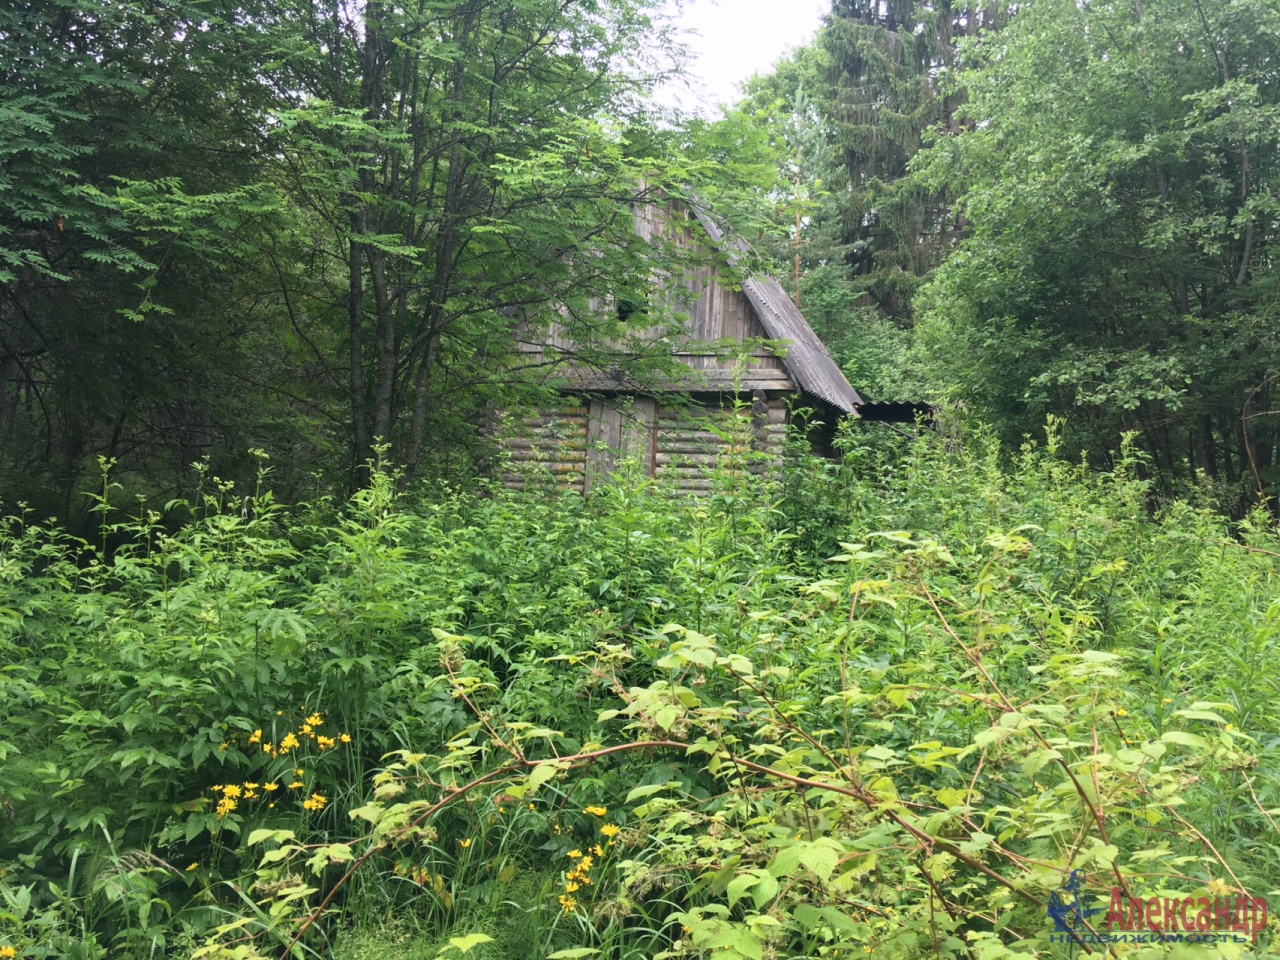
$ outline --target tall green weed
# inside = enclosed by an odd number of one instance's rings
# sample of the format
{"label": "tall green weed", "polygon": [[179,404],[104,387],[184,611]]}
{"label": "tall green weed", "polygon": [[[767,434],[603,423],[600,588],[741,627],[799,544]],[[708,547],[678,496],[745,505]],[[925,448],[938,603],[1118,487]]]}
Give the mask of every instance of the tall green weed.
{"label": "tall green weed", "polygon": [[1077,868],[1102,896],[1113,882],[1150,896],[1232,888],[1265,895],[1280,878],[1276,633],[1278,541],[1266,517],[1231,526],[1206,506],[1175,502],[1151,517],[1139,463],[1127,458],[1107,477],[1057,460],[1053,428],[1044,447],[1027,446],[1009,473],[984,439],[848,437],[842,464],[794,456],[780,473],[728,466],[709,497],[687,500],[625,471],[593,496],[437,489],[402,493],[384,470],[352,502],[284,509],[268,495],[269,475],[248,495],[210,477],[179,528],[148,512],[125,520],[107,474],[97,502],[104,536],[90,545],[16,513],[0,527],[0,937],[28,956],[278,955],[299,952],[397,955],[406,938],[425,954],[498,956],[819,955],[1049,956],[1045,900]]}

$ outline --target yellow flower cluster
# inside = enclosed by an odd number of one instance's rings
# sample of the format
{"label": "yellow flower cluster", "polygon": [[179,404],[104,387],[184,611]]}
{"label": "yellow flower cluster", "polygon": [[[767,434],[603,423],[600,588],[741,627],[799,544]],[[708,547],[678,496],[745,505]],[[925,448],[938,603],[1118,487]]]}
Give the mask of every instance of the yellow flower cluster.
{"label": "yellow flower cluster", "polygon": [[[216,810],[219,818],[223,818],[238,809],[241,801],[268,800],[268,809],[276,809],[272,798],[280,789],[280,784],[275,782],[260,783],[251,781],[246,781],[241,784],[213,785],[210,789],[216,794],[221,794]],[[313,794],[311,799],[303,802],[304,809],[320,811],[328,800],[319,794]],[[305,785],[300,779],[289,784],[288,788],[294,790],[304,789]],[[302,776],[304,771],[297,768],[295,775]]]}
{"label": "yellow flower cluster", "polygon": [[[593,881],[590,874],[598,858],[604,857],[607,849],[615,844],[615,839],[621,828],[611,823],[606,823],[600,826],[600,831],[606,841],[603,845],[599,842],[588,848],[586,854],[580,849],[570,850],[567,854],[568,858],[573,861],[573,866],[565,875],[564,893],[559,897],[560,906],[566,914],[574,912],[579,904],[574,895],[583,888],[592,885]],[[587,806],[584,811],[600,818],[607,815],[607,808],[600,806]],[[557,825],[556,834],[561,832]]]}
{"label": "yellow flower cluster", "polygon": [[18,955],[15,947],[9,945],[4,946],[0,946],[0,958],[4,958],[4,960],[10,960]]}
{"label": "yellow flower cluster", "polygon": [[575,849],[568,853],[568,857],[575,861],[573,868],[565,874],[565,893],[559,897],[560,904],[565,913],[572,913],[577,906],[577,900],[573,895],[582,888],[592,884],[590,873],[595,861],[593,855],[585,855],[579,850]]}
{"label": "yellow flower cluster", "polygon": [[[299,750],[309,738],[322,751],[336,749],[339,744],[349,744],[353,741],[349,734],[343,733],[332,736],[321,735],[318,730],[325,722],[322,713],[314,712],[306,718],[297,731],[287,731],[277,744],[266,738],[262,728],[256,729],[248,738],[247,743],[251,746],[260,746],[262,752],[274,758],[285,756]],[[225,742],[220,745],[220,750],[228,749],[229,744]],[[277,716],[283,715],[283,711],[278,711]]]}
{"label": "yellow flower cluster", "polygon": [[[262,728],[257,729],[246,739],[249,746],[260,747],[262,752],[274,759],[300,751],[310,739],[322,753],[353,742],[353,738],[345,732],[330,737],[317,731],[325,722],[322,713],[314,712],[307,716],[297,731],[287,731],[277,743],[267,739]],[[266,800],[269,809],[275,809],[274,795],[281,789],[279,782],[259,783],[247,781],[242,784],[216,785],[210,789],[216,794],[221,794],[216,809],[219,819],[237,810],[243,801]],[[310,811],[321,811],[329,800],[318,793],[313,793],[310,798],[302,802],[303,808]],[[289,790],[303,790],[307,787],[303,779],[305,771],[300,768],[294,770],[294,780],[286,785]],[[223,742],[218,749],[226,751],[231,744]],[[277,716],[283,716],[284,711],[277,711]]]}
{"label": "yellow flower cluster", "polygon": [[[248,801],[267,799],[280,788],[275,782],[262,783],[246,781],[240,784],[215,785],[210,788],[212,792],[222,794],[216,809],[219,818],[223,818],[237,809],[241,800]],[[270,803],[269,807],[274,809],[274,803]]]}

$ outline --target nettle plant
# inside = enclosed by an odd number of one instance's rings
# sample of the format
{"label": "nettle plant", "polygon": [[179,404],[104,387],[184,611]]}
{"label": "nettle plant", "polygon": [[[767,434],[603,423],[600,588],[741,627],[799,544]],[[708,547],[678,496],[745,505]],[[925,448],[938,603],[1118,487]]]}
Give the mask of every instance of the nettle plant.
{"label": "nettle plant", "polygon": [[[438,752],[402,752],[375,778],[374,798],[348,813],[366,829],[360,840],[316,846],[288,831],[257,831],[248,842],[269,845],[259,869],[258,888],[282,891],[257,920],[231,923],[198,956],[253,956],[268,940],[294,955],[361,870],[416,870],[424,888],[444,878],[423,864],[462,857],[497,876],[530,858],[557,877],[541,889],[544,910],[561,917],[545,935],[550,957],[588,957],[643,944],[646,956],[803,957],[1026,957],[1049,949],[1048,903],[1074,870],[1103,901],[1115,887],[1126,896],[1262,894],[1258,876],[1240,875],[1207,834],[1198,782],[1256,766],[1255,742],[1227,720],[1235,705],[1162,696],[1155,704],[1135,704],[1134,658],[1099,647],[1098,619],[1085,602],[1043,596],[1034,557],[1038,527],[993,534],[955,554],[936,540],[897,531],[869,534],[832,559],[838,576],[786,586],[710,631],[673,623],[638,630],[631,643],[599,641],[594,648],[554,658],[579,672],[578,696],[612,698],[587,733],[543,727],[506,715],[479,637],[436,630],[437,682],[474,720]],[[532,817],[516,850],[501,823],[507,809]],[[483,947],[489,936],[449,940],[440,956]],[[1117,562],[1094,566],[1085,587],[1124,569]],[[619,796],[612,808],[580,799],[586,794]],[[1241,957],[1256,946],[1228,946],[1219,955]],[[1099,932],[1086,918],[1077,933]]]}

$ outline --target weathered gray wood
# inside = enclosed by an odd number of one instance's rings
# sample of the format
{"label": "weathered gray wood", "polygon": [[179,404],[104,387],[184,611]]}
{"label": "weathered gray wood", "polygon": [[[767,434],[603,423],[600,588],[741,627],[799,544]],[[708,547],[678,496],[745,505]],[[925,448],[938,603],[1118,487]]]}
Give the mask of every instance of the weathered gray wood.
{"label": "weathered gray wood", "polygon": [[587,408],[579,403],[570,402],[558,407],[518,412],[504,411],[489,411],[485,430],[496,442],[505,455],[505,466],[501,472],[504,484],[513,487],[524,487],[550,481],[562,486],[580,489],[587,456]]}
{"label": "weathered gray wood", "polygon": [[[654,346],[665,336],[673,356],[689,374],[645,383],[630,383],[619,370],[573,367],[577,345],[571,342],[564,322],[553,323],[548,331],[526,330],[521,349],[527,362],[562,358],[561,368],[546,367],[549,378],[572,374],[560,389],[595,396],[587,402],[568,401],[562,408],[533,411],[525,418],[487,414],[486,433],[501,438],[513,484],[522,476],[556,477],[586,492],[623,459],[637,460],[644,471],[690,491],[710,490],[709,472],[717,468],[775,475],[782,458],[788,419],[786,399],[806,390],[849,412],[859,401],[807,324],[772,281],[756,279],[735,290],[713,256],[708,240],[728,250],[732,245],[705,216],[677,205],[669,208],[648,204],[633,208],[638,235],[672,242],[700,256],[681,276],[656,278],[650,304],[653,326],[632,335]],[[654,392],[684,393],[695,398],[688,406],[659,405],[650,398]],[[583,345],[624,357],[629,344],[598,341]],[[613,312],[617,305],[602,297],[588,303],[587,315]],[[666,311],[666,320],[683,313],[683,327],[674,334],[659,322]],[[754,341],[788,340],[785,351]],[[725,342],[741,344],[737,349],[723,349]]]}
{"label": "weathered gray wood", "polygon": [[621,459],[631,459],[637,461],[646,473],[652,474],[656,424],[657,404],[653,399],[642,397],[611,397],[591,400],[586,436],[587,468],[584,484],[584,495],[590,495],[593,486],[614,469]]}

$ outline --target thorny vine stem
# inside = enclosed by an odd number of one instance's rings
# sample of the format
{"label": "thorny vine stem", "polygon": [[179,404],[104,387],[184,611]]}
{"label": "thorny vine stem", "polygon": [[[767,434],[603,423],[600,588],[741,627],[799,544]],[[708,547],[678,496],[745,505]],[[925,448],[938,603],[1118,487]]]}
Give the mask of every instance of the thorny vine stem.
{"label": "thorny vine stem", "polygon": [[[948,634],[982,675],[1009,713],[1017,711],[1001,688],[991,676],[982,662],[980,655],[963,641],[952,627],[936,600],[923,581],[918,581],[920,588]],[[1067,775],[1098,828],[1100,837],[1105,844],[1110,843],[1103,813],[1087,792],[1065,758],[1058,754],[1054,761]],[[1111,869],[1126,897],[1132,896],[1127,882],[1118,865],[1113,860]],[[1052,747],[1038,730],[1033,729],[1032,733],[1044,749],[1052,751]],[[1098,803],[1102,800],[1099,794]]]}

